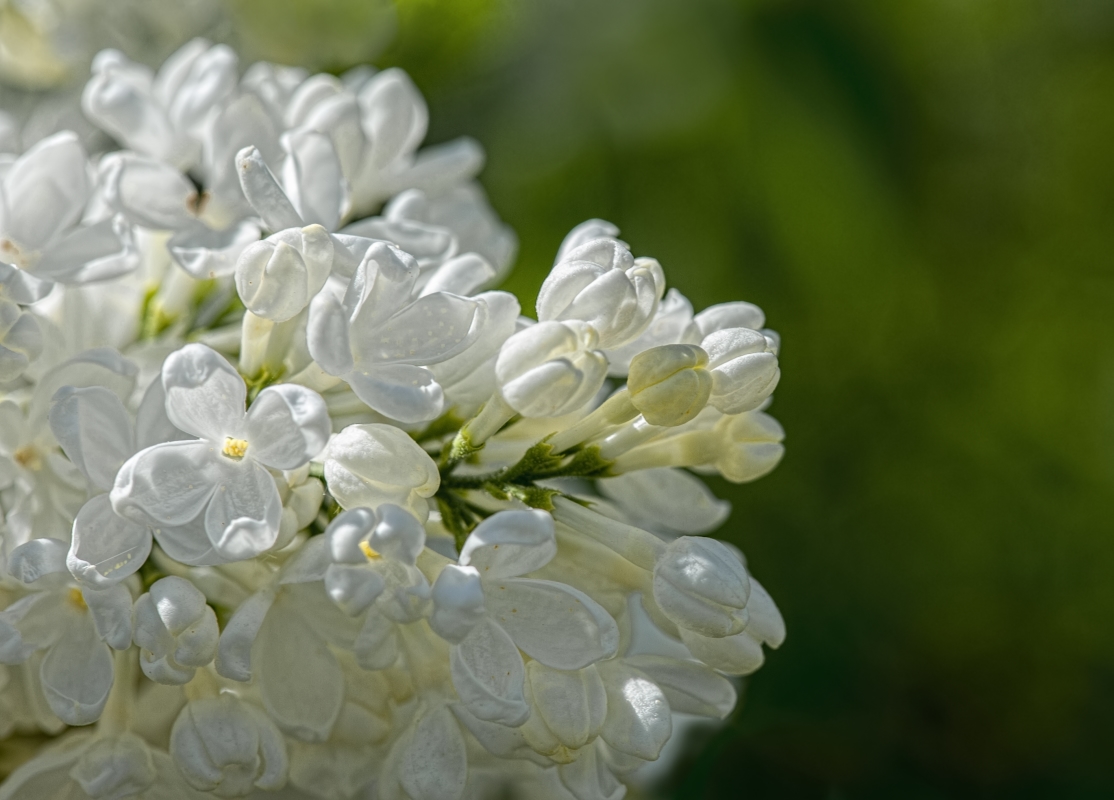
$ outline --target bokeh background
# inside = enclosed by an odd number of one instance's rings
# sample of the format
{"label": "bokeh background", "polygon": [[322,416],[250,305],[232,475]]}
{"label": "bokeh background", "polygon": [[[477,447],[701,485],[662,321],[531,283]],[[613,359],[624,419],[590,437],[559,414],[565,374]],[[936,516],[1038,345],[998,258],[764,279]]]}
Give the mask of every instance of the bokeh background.
{"label": "bokeh background", "polygon": [[483,180],[495,209],[519,232],[521,251],[510,285],[529,309],[565,231],[590,216],[613,220],[637,254],[657,256],[671,281],[699,307],[734,298],[756,302],[783,336],[783,376],[772,411],[788,429],[787,458],[772,475],[748,486],[714,485],[735,507],[721,535],[739,545],[785,614],[789,640],[747,684],[739,710],[724,727],[695,734],[666,784],[637,796],[673,798],[1111,798],[1114,789],[1114,2],[1100,0],[400,0],[228,0],[204,32],[236,42],[248,55],[338,71],[363,60],[407,69],[430,102],[433,143],[471,133],[489,152]]}

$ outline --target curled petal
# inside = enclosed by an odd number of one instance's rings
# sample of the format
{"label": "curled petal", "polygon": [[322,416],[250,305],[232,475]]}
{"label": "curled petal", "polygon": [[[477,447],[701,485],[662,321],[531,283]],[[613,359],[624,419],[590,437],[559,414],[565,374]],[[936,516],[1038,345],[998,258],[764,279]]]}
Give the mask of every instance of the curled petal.
{"label": "curled petal", "polygon": [[331,424],[325,402],[317,392],[295,384],[284,384],[265,388],[252,404],[245,421],[244,429],[250,445],[250,457],[275,469],[289,470],[298,468],[320,453],[327,443],[331,432]]}
{"label": "curled petal", "polygon": [[71,544],[66,559],[66,566],[78,581],[93,588],[106,588],[115,584],[137,571],[146,560],[151,550],[152,536],[149,528],[124,518],[113,511],[108,494],[101,494],[91,499],[81,508],[74,522]]}

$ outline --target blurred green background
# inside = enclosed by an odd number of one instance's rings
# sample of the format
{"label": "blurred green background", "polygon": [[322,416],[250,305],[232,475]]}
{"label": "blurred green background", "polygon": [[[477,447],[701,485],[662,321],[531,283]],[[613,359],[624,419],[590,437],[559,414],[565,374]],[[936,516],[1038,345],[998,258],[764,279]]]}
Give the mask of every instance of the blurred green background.
{"label": "blurred green background", "polygon": [[530,308],[565,231],[594,215],[616,222],[638,255],[654,255],[697,308],[733,298],[759,303],[784,339],[783,376],[772,411],[788,429],[788,455],[774,474],[748,486],[715,485],[735,506],[722,535],[740,546],[786,616],[789,640],[747,684],[742,704],[729,725],[696,739],[661,795],[674,798],[1114,798],[1114,109],[1114,1],[1098,0],[399,0],[394,15],[369,0],[229,0],[235,33],[250,55],[339,70],[367,57],[408,70],[430,102],[433,143],[467,133],[482,141],[490,157],[483,178],[493,204],[522,240],[510,286]]}
{"label": "blurred green background", "polygon": [[788,429],[787,458],[771,476],[746,486],[715,485],[735,506],[722,535],[740,546],[786,616],[789,638],[749,682],[739,711],[727,727],[694,743],[665,793],[674,798],[1114,798],[1114,75],[1114,4],[1108,0],[577,0],[441,3],[402,0],[395,41],[377,62],[405,66],[430,100],[434,142],[467,132],[482,141],[490,157],[483,178],[495,207],[521,236],[521,255],[509,286],[530,304],[567,229],[591,215],[613,220],[637,253],[659,257],[671,282],[699,307],[739,297],[760,304],[784,338],[783,377],[772,411]]}

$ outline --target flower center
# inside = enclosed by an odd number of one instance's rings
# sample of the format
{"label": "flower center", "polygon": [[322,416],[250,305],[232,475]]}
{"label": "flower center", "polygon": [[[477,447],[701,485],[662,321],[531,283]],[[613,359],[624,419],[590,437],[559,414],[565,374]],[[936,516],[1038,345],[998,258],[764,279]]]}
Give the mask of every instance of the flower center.
{"label": "flower center", "polygon": [[248,440],[242,439],[227,437],[222,448],[222,452],[224,455],[237,460],[243,458],[248,447]]}
{"label": "flower center", "polygon": [[7,238],[0,238],[0,261],[10,264],[18,268],[25,268],[27,265],[27,258],[16,243]]}
{"label": "flower center", "polygon": [[74,587],[69,589],[68,595],[68,599],[71,604],[83,611],[87,610],[88,608],[83,596],[82,591],[78,588]]}
{"label": "flower center", "polygon": [[15,451],[13,458],[19,465],[25,469],[32,471],[39,471],[42,467],[42,460],[36,448],[31,445],[27,445]]}
{"label": "flower center", "polygon": [[360,542],[359,546],[361,550],[370,561],[381,559],[382,555],[372,548],[366,540]]}

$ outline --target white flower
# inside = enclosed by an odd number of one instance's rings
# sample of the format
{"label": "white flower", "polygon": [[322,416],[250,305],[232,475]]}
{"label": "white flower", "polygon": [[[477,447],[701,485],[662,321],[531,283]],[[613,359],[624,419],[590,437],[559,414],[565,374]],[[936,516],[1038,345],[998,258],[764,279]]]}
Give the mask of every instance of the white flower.
{"label": "white flower", "polygon": [[525,721],[529,712],[523,693],[524,667],[519,648],[536,661],[556,669],[580,669],[613,654],[618,646],[618,630],[612,617],[590,597],[562,583],[517,577],[544,567],[557,553],[551,516],[542,512],[503,511],[484,521],[471,533],[462,550],[458,566],[446,566],[433,586],[434,611],[429,621],[435,632],[451,643],[451,663],[454,687],[471,713],[481,719],[514,726]]}
{"label": "white flower", "polygon": [[187,580],[173,575],[156,581],[136,602],[133,608],[133,639],[140,648],[140,665],[145,675],[155,682],[167,684],[185,684],[192,678],[196,669],[211,663],[216,654],[219,632],[215,612],[206,604],[204,595]]}
{"label": "white flower", "polygon": [[341,514],[331,523],[326,533],[332,562],[324,573],[325,586],[331,599],[346,613],[353,616],[368,612],[352,647],[357,662],[365,669],[382,669],[392,666],[399,657],[397,625],[415,622],[427,613],[430,597],[430,585],[415,563],[425,544],[425,530],[414,517],[397,506],[384,504],[375,512],[366,508],[352,509]]}
{"label": "white flower", "polygon": [[237,57],[226,45],[212,45],[200,39],[195,39],[180,49],[165,62],[157,75],[114,50],[103,50],[93,62],[93,76],[85,88],[81,106],[91,120],[132,149],[180,167],[188,167],[200,157],[199,135],[216,111],[218,104],[230,95],[237,84]]}
{"label": "white flower", "polygon": [[127,589],[119,585],[103,590],[79,588],[69,581],[58,581],[54,576],[65,571],[66,543],[53,539],[35,539],[17,548],[9,560],[9,570],[16,579],[33,585],[34,591],[0,612],[0,663],[17,664],[24,662],[40,649],[46,651],[39,672],[43,691],[51,710],[67,725],[86,725],[98,720],[107,701],[114,677],[113,661],[109,647],[122,650],[130,646],[131,632],[130,620],[132,599]]}
{"label": "white flower", "polygon": [[[405,423],[432,420],[443,411],[444,393],[430,367],[460,355],[481,340],[492,313],[486,298],[468,298],[437,291],[410,301],[420,269],[411,257],[386,243],[375,243],[367,251],[341,300],[327,291],[320,293],[311,304],[307,334],[310,353],[326,372],[346,380],[360,399],[380,413]],[[499,305],[500,315],[507,314]]]}
{"label": "white flower", "polygon": [[258,789],[274,791],[283,787],[287,778],[288,762],[285,745],[279,731],[262,710],[229,694],[188,703],[175,720],[170,737],[170,751],[183,777],[195,789],[212,792],[219,797],[243,797]]}
{"label": "white flower", "polygon": [[530,326],[510,337],[503,346],[496,362],[496,376],[502,397],[516,412],[531,417],[553,417],[569,413],[583,407],[599,390],[607,374],[607,359],[597,348],[598,338],[594,329],[585,323],[576,321],[565,322],[549,321]]}
{"label": "white flower", "polygon": [[36,131],[80,113],[60,99],[56,116],[19,125],[0,111],[0,147],[18,154],[0,158],[0,737],[68,732],[5,779],[0,797],[181,798],[245,796],[284,789],[299,796],[431,800],[503,796],[620,800],[630,773],[654,759],[670,760],[675,717],[725,718],[737,700],[729,674],[751,673],[786,635],[778,609],[733,547],[706,537],[730,512],[696,474],[750,481],[773,469],[784,451],[782,428],[764,412],[779,378],[779,338],[752,303],[724,302],[696,314],[653,259],[635,258],[612,224],[590,219],[568,233],[529,320],[513,295],[491,289],[508,271],[517,244],[475,181],[484,152],[467,138],[419,151],[429,123],[425,101],[404,72],[361,67],[337,77],[263,63],[244,71],[230,48],[194,39],[155,72],[111,50],[98,56],[81,105],[102,131],[93,165],[72,132],[33,141]]}
{"label": "white flower", "polygon": [[[269,549],[278,537],[283,504],[268,468],[294,470],[321,451],[328,439],[330,424],[323,400],[315,392],[295,385],[272,386],[262,391],[245,414],[246,385],[227,361],[205,345],[193,344],[167,357],[162,373],[167,415],[175,426],[199,439],[153,445],[132,457],[120,468],[111,495],[113,509],[124,518],[154,527],[157,534],[173,539],[177,558],[196,565],[249,558]],[[159,530],[166,526],[178,529],[173,532]]]}
{"label": "white flower", "polygon": [[92,190],[86,156],[74,133],[62,132],[41,141],[17,159],[0,177],[0,294],[19,304],[28,304],[45,297],[53,281],[78,283],[115,277],[134,268],[137,262],[131,248],[128,233],[120,221],[109,218],[90,224],[82,224]]}

